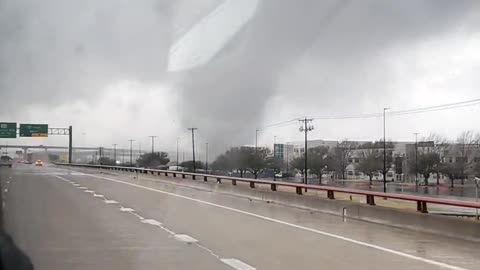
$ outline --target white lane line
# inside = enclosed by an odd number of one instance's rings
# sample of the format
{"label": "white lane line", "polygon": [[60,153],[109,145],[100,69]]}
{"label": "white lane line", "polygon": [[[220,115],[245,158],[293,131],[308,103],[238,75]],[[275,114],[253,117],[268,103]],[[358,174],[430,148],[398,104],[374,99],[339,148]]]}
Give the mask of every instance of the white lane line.
{"label": "white lane line", "polygon": [[78,187],[80,186],[80,184],[74,183],[72,183],[73,186]]}
{"label": "white lane line", "polygon": [[94,191],[92,190],[86,190],[83,192],[88,193],[94,193]]}
{"label": "white lane line", "polygon": [[85,190],[89,188],[81,186],[76,188],[80,189]]}
{"label": "white lane line", "polygon": [[196,202],[231,211],[265,220],[275,223],[310,232],[326,236],[362,246],[378,250],[410,259],[447,269],[456,270],[467,270],[467,269],[436,261],[424,258],[376,245],[356,240],[346,237],[299,225],[276,219],[245,211],[238,209],[201,200],[173,193],[152,188],[136,184],[126,182],[106,177],[84,173],[88,176],[135,187],[180,198]]}
{"label": "white lane line", "polygon": [[141,220],[144,220],[145,218],[138,214],[134,212],[129,212]]}
{"label": "white lane line", "polygon": [[174,237],[176,239],[179,241],[191,244],[191,243],[195,243],[199,241],[198,240],[188,235],[182,234],[175,234]]}
{"label": "white lane line", "polygon": [[4,191],[6,194],[8,192],[8,188],[5,188]]}
{"label": "white lane line", "polygon": [[161,226],[162,224],[162,223],[154,219],[144,219],[140,221],[143,222],[141,223],[153,225],[156,226]]}
{"label": "white lane line", "polygon": [[107,204],[118,204],[118,202],[114,200],[105,200],[104,202]]}
{"label": "white lane line", "polygon": [[93,196],[96,197],[100,198],[104,198],[105,196],[101,194],[94,193]]}
{"label": "white lane line", "polygon": [[234,259],[230,258],[228,259],[221,259],[222,262],[237,270],[255,270],[257,269],[237,259]]}
{"label": "white lane line", "polygon": [[134,212],[134,209],[130,208],[121,207],[120,210],[120,211],[125,212]]}
{"label": "white lane line", "polygon": [[219,260],[221,259],[219,255],[218,255],[208,248],[204,246],[198,242],[194,244],[196,245],[196,246],[202,249],[203,249],[209,253],[213,256],[217,258]]}

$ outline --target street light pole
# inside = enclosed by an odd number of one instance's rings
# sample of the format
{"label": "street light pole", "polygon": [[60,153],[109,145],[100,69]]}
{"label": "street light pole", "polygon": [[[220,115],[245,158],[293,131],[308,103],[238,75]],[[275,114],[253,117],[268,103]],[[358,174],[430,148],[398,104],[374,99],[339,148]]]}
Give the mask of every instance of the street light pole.
{"label": "street light pole", "polygon": [[390,108],[384,108],[383,115],[384,124],[383,127],[383,137],[384,155],[384,160],[383,179],[383,188],[385,194],[386,192],[386,176],[387,172],[386,159],[386,111]]}
{"label": "street light pole", "polygon": [[415,137],[415,183],[417,187],[418,185],[418,134],[420,133],[414,133]]}
{"label": "street light pole", "polygon": [[192,151],[193,171],[195,174],[196,169],[195,158],[195,144],[194,135],[194,131],[198,129],[193,127],[192,128],[188,128],[188,130],[191,130],[192,134]]}
{"label": "street light pole", "polygon": [[148,136],[150,137],[152,142],[151,145],[152,149],[151,152],[153,155],[154,151],[154,141],[156,137],[157,139],[157,136]]}
{"label": "street light pole", "polygon": [[133,151],[132,153],[133,150],[132,148],[133,146],[133,142],[136,140],[131,139],[129,140],[130,144],[130,165],[131,167],[133,163],[132,160]]}
{"label": "street light pole", "polygon": [[177,137],[176,146],[176,170],[178,170],[179,162],[179,140]]}
{"label": "street light pole", "polygon": [[[476,177],[475,176],[476,194],[476,200],[477,204],[479,200],[479,188],[480,178]],[[476,208],[476,220],[479,220],[479,210],[480,209]]]}
{"label": "street light pole", "polygon": [[117,163],[116,154],[116,150],[117,144],[113,144],[114,150],[113,157],[115,165],[114,163],[115,166]]}
{"label": "street light pole", "polygon": [[208,153],[209,147],[208,147],[209,145],[207,141],[206,146],[206,154],[205,169],[205,170],[208,175]]}
{"label": "street light pole", "polygon": [[256,129],[255,144],[255,153],[257,151],[258,145],[258,135],[259,129]]}

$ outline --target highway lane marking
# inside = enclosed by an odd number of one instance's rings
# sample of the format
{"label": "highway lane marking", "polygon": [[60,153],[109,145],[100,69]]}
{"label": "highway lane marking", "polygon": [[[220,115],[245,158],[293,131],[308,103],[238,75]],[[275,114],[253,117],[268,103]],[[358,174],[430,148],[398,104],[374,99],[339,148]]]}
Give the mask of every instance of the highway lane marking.
{"label": "highway lane marking", "polygon": [[89,189],[86,187],[80,186],[76,188],[84,190]]}
{"label": "highway lane marking", "polygon": [[105,196],[101,194],[94,193],[93,196],[96,197],[100,198],[104,198]]}
{"label": "highway lane marking", "polygon": [[92,190],[86,190],[83,192],[88,193],[94,193],[94,191]]}
{"label": "highway lane marking", "polygon": [[195,243],[199,241],[198,240],[188,235],[184,234],[175,234],[174,237],[176,239],[179,241],[191,244],[191,243]]}
{"label": "highway lane marking", "polygon": [[[177,240],[189,244],[193,244],[207,252],[222,262],[232,267],[237,270],[255,270],[257,269],[239,260],[235,259],[227,258],[229,259],[223,259],[217,254],[210,249],[200,244],[198,240],[188,235],[184,234],[177,234],[165,227],[163,225],[160,221],[153,219],[147,219],[138,214],[134,212],[134,209],[121,206],[120,211],[129,213],[135,216],[140,219],[141,223],[148,224],[159,227],[166,232],[171,235]],[[117,203],[116,201],[104,199],[105,203]],[[94,197],[100,197],[104,198],[106,196],[94,193]],[[57,175],[56,177],[65,181],[66,179]],[[86,192],[90,190],[85,190]]]}
{"label": "highway lane marking", "polygon": [[143,222],[141,223],[153,225],[156,226],[161,226],[162,224],[162,223],[154,219],[144,219],[140,221]]}
{"label": "highway lane marking", "polygon": [[257,269],[237,259],[227,258],[229,259],[221,259],[222,262],[237,270],[255,270]]}
{"label": "highway lane marking", "polygon": [[114,200],[105,200],[104,202],[107,204],[118,204],[118,202]]}
{"label": "highway lane marking", "polygon": [[205,201],[182,195],[177,194],[148,187],[137,184],[122,181],[107,177],[84,173],[84,175],[126,185],[135,187],[184,199],[215,207],[250,216],[269,221],[275,223],[310,232],[326,236],[362,246],[374,249],[406,258],[426,263],[446,269],[457,270],[468,270],[465,268],[459,267],[425,258],[420,257],[377,245],[364,242],[350,238],[335,234],[326,232],[311,228],[268,217],[250,212],[226,206]]}

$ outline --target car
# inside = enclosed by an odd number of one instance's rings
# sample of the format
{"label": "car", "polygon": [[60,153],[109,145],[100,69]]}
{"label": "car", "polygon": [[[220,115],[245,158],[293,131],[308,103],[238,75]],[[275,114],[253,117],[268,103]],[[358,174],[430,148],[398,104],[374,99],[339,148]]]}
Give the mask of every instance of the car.
{"label": "car", "polygon": [[38,160],[35,162],[35,166],[43,166],[43,161],[42,160]]}
{"label": "car", "polygon": [[1,156],[0,159],[0,167],[3,166],[7,167],[12,168],[12,163],[13,165],[12,158],[9,158],[11,157],[4,155],[6,156]]}

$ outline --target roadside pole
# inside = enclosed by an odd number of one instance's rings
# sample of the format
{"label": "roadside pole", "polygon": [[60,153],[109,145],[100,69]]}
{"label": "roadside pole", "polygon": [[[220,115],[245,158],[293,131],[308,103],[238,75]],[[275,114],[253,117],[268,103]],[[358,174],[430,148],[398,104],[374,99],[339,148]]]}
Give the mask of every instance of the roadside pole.
{"label": "roadside pole", "polygon": [[[476,200],[477,204],[479,200],[479,186],[480,178],[476,177],[475,178],[476,194]],[[479,220],[479,210],[480,209],[476,208],[476,220]]]}

